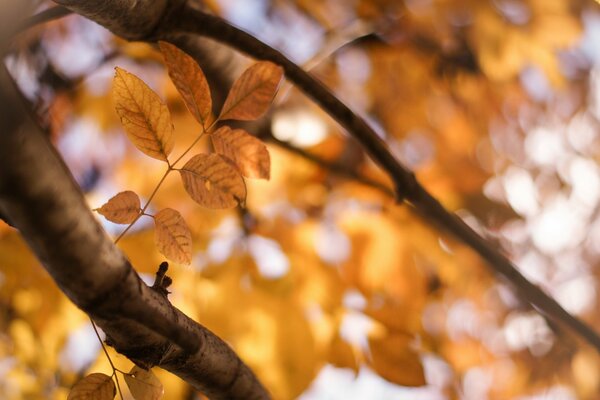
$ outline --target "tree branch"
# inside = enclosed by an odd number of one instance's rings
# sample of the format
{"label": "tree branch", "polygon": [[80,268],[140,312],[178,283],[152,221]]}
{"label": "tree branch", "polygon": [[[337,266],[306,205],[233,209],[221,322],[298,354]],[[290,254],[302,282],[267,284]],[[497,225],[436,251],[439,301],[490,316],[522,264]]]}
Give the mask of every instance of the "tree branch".
{"label": "tree branch", "polygon": [[157,365],[181,377],[197,389],[216,399],[265,399],[270,397],[252,373],[223,341],[172,306],[164,294],[144,284],[125,257],[106,234],[91,212],[80,190],[60,157],[29,113],[5,68],[0,66],[0,174],[0,214],[8,216],[64,293],[79,307],[91,316],[104,331],[111,345],[141,366],[148,367]]}
{"label": "tree branch", "polygon": [[145,40],[165,40],[176,41],[181,35],[194,34],[211,38],[234,48],[257,59],[273,61],[283,67],[289,79],[361,143],[372,159],[391,176],[396,186],[396,197],[398,201],[404,200],[413,207],[418,214],[447,231],[472,248],[485,260],[492,269],[513,284],[521,297],[530,303],[549,318],[565,326],[588,342],[600,351],[600,336],[589,326],[567,312],[564,308],[537,286],[528,281],[517,269],[505,255],[479,235],[454,214],[446,210],[417,180],[412,172],[395,159],[385,144],[366,122],[351,110],[318,81],[279,52],[260,41],[251,35],[235,27],[218,17],[203,12],[189,2],[176,12],[172,13],[159,24],[155,35]]}
{"label": "tree branch", "polygon": [[[590,327],[568,313],[555,301],[539,288],[528,281],[502,253],[472,230],[459,218],[448,211],[419,184],[413,173],[396,160],[385,145],[368,124],[354,113],[320,83],[277,51],[221,19],[203,12],[189,2],[183,5],[173,2],[163,8],[164,14],[153,13],[164,5],[167,0],[160,1],[160,6],[152,7],[153,1],[132,2],[125,0],[115,0],[103,2],[75,0],[55,0],[59,3],[105,26],[124,38],[154,41],[159,39],[176,41],[183,35],[191,34],[208,37],[228,45],[255,58],[274,62],[285,68],[286,76],[334,118],[363,145],[370,156],[388,173],[395,183],[397,201],[405,200],[421,215],[451,233],[476,251],[485,259],[495,272],[512,282],[521,296],[550,318],[563,324],[600,350],[600,338]],[[129,9],[130,4],[134,4],[141,16]],[[152,14],[144,9],[153,9]]]}

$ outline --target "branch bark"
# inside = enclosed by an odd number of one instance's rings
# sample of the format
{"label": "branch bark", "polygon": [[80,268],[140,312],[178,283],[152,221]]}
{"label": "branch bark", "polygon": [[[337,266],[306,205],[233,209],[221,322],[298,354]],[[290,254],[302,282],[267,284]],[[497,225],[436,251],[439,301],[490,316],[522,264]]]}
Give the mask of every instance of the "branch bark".
{"label": "branch bark", "polygon": [[[368,153],[392,178],[395,184],[397,200],[407,202],[418,213],[449,232],[471,247],[485,259],[494,271],[510,281],[517,289],[519,294],[551,319],[566,326],[600,351],[600,338],[590,327],[568,313],[554,300],[522,276],[508,258],[472,230],[459,218],[448,211],[420,185],[413,173],[398,162],[368,124],[354,113],[320,83],[280,53],[250,35],[182,0],[143,1],[113,0],[102,2],[87,0],[55,0],[55,2],[99,23],[125,39],[152,41],[160,39],[175,42],[188,35],[198,35],[214,39],[258,59],[274,61],[285,69],[287,77],[326,111],[363,145]],[[126,290],[127,295],[119,298],[126,304],[134,297],[136,307],[147,301],[162,305],[138,279],[121,255],[106,240],[104,233],[90,221],[89,211],[83,210],[81,195],[61,199],[67,189],[71,194],[78,193],[71,178],[67,180],[69,188],[65,187],[58,190],[45,178],[35,190],[22,183],[34,180],[33,168],[15,168],[22,163],[34,163],[40,148],[46,148],[46,162],[59,163],[54,169],[64,171],[64,167],[56,155],[48,156],[48,145],[36,140],[37,145],[25,145],[23,131],[32,131],[32,127],[3,112],[1,123],[4,128],[11,121],[18,135],[2,135],[0,141],[0,169],[2,176],[0,183],[0,212],[7,214],[21,230],[63,289],[79,306],[92,312],[110,332],[113,328],[119,341],[128,345],[134,344],[127,332],[110,323],[116,311],[123,321],[117,325],[140,329],[166,346],[171,346],[166,340],[157,338],[155,331],[175,339],[176,343],[185,344],[184,338],[176,339],[177,334],[165,332],[163,328],[153,326],[153,321],[141,320],[134,315],[122,314],[99,301],[107,298],[98,295],[115,289]],[[206,359],[196,357],[193,362],[186,363],[193,369],[178,369],[176,373],[190,381],[196,378],[195,373],[208,374],[216,365],[202,364]],[[186,318],[164,305],[156,307],[170,320],[178,324]],[[74,215],[86,215],[84,222],[71,218],[66,221],[57,221],[57,210]],[[85,254],[77,249],[68,250],[74,243],[83,244],[84,239],[97,251]],[[40,176],[58,178],[45,167],[34,172]],[[44,203],[53,213],[44,212],[39,203],[31,203],[41,195]],[[8,151],[23,146],[21,157]],[[90,260],[89,254],[101,254],[100,260]],[[70,278],[84,285],[72,287]],[[192,336],[198,333],[196,325],[192,325]],[[82,270],[97,272],[84,272],[83,277],[76,277]],[[206,351],[210,346],[201,343],[200,347]],[[93,290],[81,290],[88,284]],[[56,235],[64,238],[55,243]],[[37,211],[28,210],[28,205],[34,207]],[[168,310],[176,314],[169,316]]]}
{"label": "branch bark", "polygon": [[12,224],[18,229],[60,288],[77,306],[90,315],[105,332],[110,343],[115,349],[143,367],[159,366],[177,375],[214,399],[268,399],[268,395],[251,371],[223,341],[171,305],[165,295],[143,283],[128,261],[108,237],[91,212],[80,190],[60,157],[34,120],[16,89],[6,69],[0,66],[0,214],[8,216]]}

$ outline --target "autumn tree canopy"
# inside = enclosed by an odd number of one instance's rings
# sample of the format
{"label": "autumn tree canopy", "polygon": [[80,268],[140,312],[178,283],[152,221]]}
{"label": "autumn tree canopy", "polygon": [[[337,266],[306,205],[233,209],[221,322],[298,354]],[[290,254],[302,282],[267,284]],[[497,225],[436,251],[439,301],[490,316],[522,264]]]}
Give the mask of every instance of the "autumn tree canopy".
{"label": "autumn tree canopy", "polygon": [[2,399],[158,399],[243,398],[306,399],[401,398],[446,399],[595,399],[600,388],[600,346],[596,264],[600,257],[599,80],[600,9],[596,1],[540,0],[443,0],[154,1],[10,0],[0,3],[0,48],[4,61],[0,74],[0,393]]}

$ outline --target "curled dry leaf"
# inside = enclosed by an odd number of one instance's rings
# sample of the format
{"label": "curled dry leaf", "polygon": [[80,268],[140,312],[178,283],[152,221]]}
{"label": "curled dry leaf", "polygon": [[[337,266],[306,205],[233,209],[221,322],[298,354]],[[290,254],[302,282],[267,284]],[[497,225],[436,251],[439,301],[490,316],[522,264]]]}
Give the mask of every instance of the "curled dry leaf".
{"label": "curled dry leaf", "polygon": [[135,365],[131,370],[129,375],[124,376],[126,384],[135,400],[157,400],[161,399],[164,393],[163,386],[159,379],[155,376],[151,370],[145,370]]}
{"label": "curled dry leaf", "polygon": [[136,147],[145,154],[153,158],[165,161],[172,150],[174,145],[173,134],[173,126],[168,108],[160,99],[158,95],[136,76],[122,69],[117,67],[115,76],[113,93],[116,105],[116,110],[129,138]]}
{"label": "curled dry leaf", "polygon": [[259,117],[266,112],[274,97],[283,75],[283,69],[279,66],[270,62],[263,61],[255,64],[246,70],[234,83],[227,97],[222,109],[219,119],[253,120]]}
{"label": "curled dry leaf", "polygon": [[224,126],[211,135],[211,139],[216,152],[226,157],[235,163],[245,177],[256,178],[269,179],[270,175],[270,155],[264,143],[240,128],[232,130],[230,127]]}
{"label": "curled dry leaf", "polygon": [[166,208],[157,213],[154,217],[155,223],[155,241],[158,249],[165,257],[174,262],[187,265],[191,263],[192,244],[191,233],[185,221],[179,212],[170,208]]}
{"label": "curled dry leaf", "polygon": [[426,384],[424,371],[419,354],[409,346],[412,338],[409,334],[396,333],[392,333],[384,337],[370,339],[369,344],[371,356],[370,363],[371,367],[383,378],[393,383],[403,386],[422,386]]}
{"label": "curled dry leaf", "polygon": [[120,224],[130,224],[138,217],[141,207],[140,200],[137,194],[132,191],[123,191],[113,197],[106,203],[96,211],[105,217],[109,221]]}
{"label": "curled dry leaf", "polygon": [[244,203],[246,196],[246,188],[242,177],[238,169],[228,161],[218,154],[200,154],[193,157],[184,165],[180,171],[184,187],[193,200],[205,207],[217,209],[234,207],[240,203]]}
{"label": "curled dry leaf", "polygon": [[204,128],[208,128],[211,122],[212,104],[210,89],[208,83],[202,70],[194,59],[175,46],[166,42],[160,41],[159,46],[164,58],[171,79],[181,95],[188,109],[195,118]]}
{"label": "curled dry leaf", "polygon": [[110,376],[100,373],[94,373],[85,377],[74,385],[66,400],[113,400],[116,394],[116,388],[114,382]]}

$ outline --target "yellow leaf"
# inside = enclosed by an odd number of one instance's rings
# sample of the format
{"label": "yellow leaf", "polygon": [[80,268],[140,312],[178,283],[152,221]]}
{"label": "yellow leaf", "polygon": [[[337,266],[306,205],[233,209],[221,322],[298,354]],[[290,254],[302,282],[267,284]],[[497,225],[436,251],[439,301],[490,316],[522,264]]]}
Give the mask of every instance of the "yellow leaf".
{"label": "yellow leaf", "polygon": [[115,76],[113,93],[116,105],[116,110],[129,138],[137,148],[145,154],[153,158],[165,161],[172,150],[174,144],[173,135],[173,126],[168,108],[160,99],[157,94],[140,79],[134,75],[122,69],[117,67]]}
{"label": "yellow leaf", "polygon": [[219,119],[253,120],[265,113],[273,99],[280,81],[283,75],[283,69],[280,67],[270,62],[258,62],[245,71],[232,86],[221,112]]}
{"label": "yellow leaf", "polygon": [[137,194],[132,191],[125,191],[117,194],[101,207],[95,210],[102,215],[109,221],[120,224],[127,224],[132,223],[139,214],[141,209],[140,200]]}
{"label": "yellow leaf", "polygon": [[245,201],[246,193],[246,188],[242,177],[236,167],[232,165],[225,159],[221,156],[217,154],[200,154],[193,157],[184,165],[180,171],[184,187],[193,200],[203,206],[216,209],[233,207]]}
{"label": "yellow leaf", "polygon": [[383,378],[393,383],[403,386],[422,386],[426,384],[423,367],[419,355],[410,346],[411,337],[406,334],[395,333],[379,338],[370,338],[369,342],[371,358],[368,362],[374,370]]}
{"label": "yellow leaf", "polygon": [[203,127],[207,128],[210,124],[212,108],[212,102],[210,90],[208,83],[201,69],[194,59],[173,45],[166,42],[160,41],[159,46],[168,69],[169,75],[182,97],[188,109],[195,118]]}
{"label": "yellow leaf", "polygon": [[151,370],[145,370],[135,365],[131,370],[129,375],[124,376],[127,385],[131,393],[135,400],[157,400],[161,399],[164,393],[163,385]]}
{"label": "yellow leaf", "polygon": [[269,153],[264,143],[242,129],[232,129],[227,126],[223,126],[211,135],[211,139],[216,152],[223,155],[235,163],[241,171],[243,175],[250,178],[269,179],[270,175],[270,158]]}
{"label": "yellow leaf", "polygon": [[110,376],[100,373],[93,373],[80,380],[72,389],[69,394],[67,400],[113,400],[116,394],[116,390],[114,382]]}
{"label": "yellow leaf", "polygon": [[159,251],[171,261],[182,264],[190,264],[191,260],[191,250],[192,244],[191,233],[185,221],[178,211],[167,208],[158,212],[154,217],[156,229],[155,234],[155,241]]}

